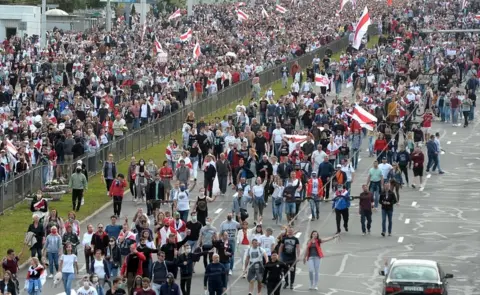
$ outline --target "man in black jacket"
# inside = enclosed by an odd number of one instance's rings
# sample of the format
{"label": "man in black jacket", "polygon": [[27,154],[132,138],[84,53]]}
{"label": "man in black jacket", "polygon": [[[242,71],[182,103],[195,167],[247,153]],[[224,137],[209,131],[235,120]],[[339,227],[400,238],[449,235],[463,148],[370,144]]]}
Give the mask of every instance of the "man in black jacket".
{"label": "man in black jacket", "polygon": [[386,220],[388,217],[388,235],[391,236],[392,226],[392,221],[393,211],[394,205],[398,203],[395,193],[391,190],[390,185],[388,182],[384,184],[384,189],[380,195],[379,202],[382,207],[382,232],[381,234],[384,238],[386,231]]}
{"label": "man in black jacket", "polygon": [[282,281],[285,274],[289,269],[287,265],[283,262],[278,259],[278,253],[274,251],[271,254],[271,261],[265,265],[264,270],[263,283],[267,285],[267,293],[270,295],[280,295]]}
{"label": "man in black jacket", "polygon": [[147,207],[147,215],[149,216],[153,214],[156,210],[160,208],[160,205],[163,200],[164,202],[165,194],[165,190],[163,182],[160,179],[160,175],[158,174],[156,175],[155,176],[155,181],[151,182],[149,185],[148,193],[147,198],[147,203],[151,204]]}
{"label": "man in black jacket", "polygon": [[176,238],[177,238],[176,234],[171,233],[168,238],[166,243],[161,247],[161,252],[162,250],[165,254],[165,260],[171,263],[168,266],[168,271],[172,273],[175,279],[177,276],[178,268],[176,264],[175,265],[175,261],[177,257],[178,249],[180,248],[187,242],[188,238],[183,239],[181,242],[176,242]]}
{"label": "man in black jacket", "polygon": [[167,276],[169,272],[168,269],[169,265],[171,267],[175,265],[176,267],[176,261],[172,262],[173,261],[166,261],[165,258],[166,254],[162,251],[157,252],[157,261],[156,261],[152,264],[151,273],[151,281],[152,289],[157,292],[161,291],[160,290],[161,285],[165,283],[167,280]]}
{"label": "man in black jacket", "polygon": [[215,167],[215,163],[213,161],[213,156],[208,154],[205,158],[205,163],[207,163],[205,168],[204,171],[204,181],[205,195],[207,195],[207,191],[210,198],[212,195],[213,183],[217,172]]}
{"label": "man in black jacket", "polygon": [[220,258],[218,254],[213,254],[213,262],[209,264],[205,270],[204,279],[204,288],[206,291],[208,286],[209,295],[222,295],[226,290],[227,285],[226,278],[226,274],[228,274],[228,270],[226,270],[224,266],[219,262]]}

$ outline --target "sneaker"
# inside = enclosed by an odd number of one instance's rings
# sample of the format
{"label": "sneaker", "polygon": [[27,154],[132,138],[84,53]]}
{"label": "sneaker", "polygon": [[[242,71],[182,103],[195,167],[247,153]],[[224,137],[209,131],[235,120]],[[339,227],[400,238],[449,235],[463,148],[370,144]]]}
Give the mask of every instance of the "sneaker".
{"label": "sneaker", "polygon": [[368,235],[372,234],[371,233],[370,229],[369,231],[368,229]]}
{"label": "sneaker", "polygon": [[391,233],[389,233],[388,236],[391,237]]}
{"label": "sneaker", "polygon": [[317,290],[318,292],[318,287],[316,286],[315,285],[314,290]]}
{"label": "sneaker", "polygon": [[233,274],[231,269],[230,271],[229,269],[229,275],[232,275]]}
{"label": "sneaker", "polygon": [[287,289],[289,285],[287,284],[289,283],[286,283],[283,288],[283,289]]}
{"label": "sneaker", "polygon": [[49,278],[50,278],[50,279],[54,277],[53,274],[51,274],[47,277]]}
{"label": "sneaker", "polygon": [[385,237],[385,233],[383,232],[381,233],[382,237]]}
{"label": "sneaker", "polygon": [[311,287],[310,285],[309,290],[313,290],[314,289],[312,285]]}
{"label": "sneaker", "polygon": [[411,186],[414,190],[416,188],[415,184],[412,184]]}
{"label": "sneaker", "polygon": [[293,290],[294,288],[294,286],[292,285],[290,285],[290,289]]}
{"label": "sneaker", "polygon": [[439,174],[444,174],[446,172],[442,171],[439,171]]}
{"label": "sneaker", "polygon": [[366,234],[366,232],[363,232],[362,235],[365,236]]}

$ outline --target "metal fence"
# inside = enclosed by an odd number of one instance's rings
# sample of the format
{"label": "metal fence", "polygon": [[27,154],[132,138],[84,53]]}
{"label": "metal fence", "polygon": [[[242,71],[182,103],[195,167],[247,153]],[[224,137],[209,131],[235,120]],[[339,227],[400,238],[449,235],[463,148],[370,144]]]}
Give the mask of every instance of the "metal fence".
{"label": "metal fence", "polygon": [[[91,153],[75,159],[74,163],[61,165],[61,175],[68,179],[76,165],[76,161],[81,160],[85,164],[90,176],[101,173],[103,162],[107,158],[108,154],[112,153],[116,162],[130,158],[141,151],[158,144],[163,140],[170,137],[182,128],[188,112],[194,111],[196,118],[204,117],[214,112],[230,109],[227,111],[234,113],[232,103],[240,101],[251,94],[251,79],[233,85],[212,96],[197,101],[184,107],[173,114],[131,132],[121,139],[113,142]],[[0,214],[24,200],[25,196],[43,187],[50,171],[48,165],[39,165],[5,182],[0,190]],[[322,57],[329,48],[333,53],[343,50],[348,44],[348,37],[346,36],[314,51],[308,53],[285,63],[288,69],[296,62],[303,68],[311,64],[315,56]],[[274,68],[269,69],[259,74],[262,86],[269,85],[281,79],[281,69],[285,64],[281,64]],[[369,36],[376,35],[377,29],[372,25],[369,29]],[[163,157],[162,153],[156,157]]]}

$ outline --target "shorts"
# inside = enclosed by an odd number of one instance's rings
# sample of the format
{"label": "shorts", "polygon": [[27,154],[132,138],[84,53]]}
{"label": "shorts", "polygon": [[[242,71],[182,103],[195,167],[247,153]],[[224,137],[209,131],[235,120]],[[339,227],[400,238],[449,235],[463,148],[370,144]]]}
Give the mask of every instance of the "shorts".
{"label": "shorts", "polygon": [[285,214],[290,215],[288,214],[292,215],[296,213],[296,203],[294,202],[292,203],[285,203]]}
{"label": "shorts", "polygon": [[414,177],[420,176],[418,177],[423,177],[424,171],[423,165],[422,167],[414,167],[413,170]]}
{"label": "shorts", "polygon": [[431,134],[431,127],[423,127],[422,129],[425,135],[426,134]]}
{"label": "shorts", "polygon": [[171,185],[171,180],[163,180],[164,190],[166,192],[170,192],[171,188],[172,188]]}
{"label": "shorts", "polygon": [[263,280],[263,276],[264,270],[263,265],[259,262],[257,262],[249,266],[248,272],[247,275],[247,281],[250,282],[254,281],[254,280],[258,281],[262,281]]}

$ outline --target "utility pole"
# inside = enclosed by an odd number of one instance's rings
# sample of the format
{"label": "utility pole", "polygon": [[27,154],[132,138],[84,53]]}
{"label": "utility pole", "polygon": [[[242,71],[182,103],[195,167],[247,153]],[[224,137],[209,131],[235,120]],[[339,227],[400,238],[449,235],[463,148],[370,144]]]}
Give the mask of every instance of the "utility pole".
{"label": "utility pole", "polygon": [[187,0],[187,13],[188,13],[187,15],[189,16],[193,16],[193,0]]}
{"label": "utility pole", "polygon": [[47,43],[46,34],[47,29],[46,24],[47,26],[46,13],[46,0],[42,0],[42,6],[41,25],[41,32],[40,39],[41,49],[47,48],[46,47]]}
{"label": "utility pole", "polygon": [[141,0],[141,15],[140,22],[142,25],[143,26],[145,24],[146,20],[146,0]]}
{"label": "utility pole", "polygon": [[112,26],[112,15],[111,4],[110,0],[107,0],[106,9],[106,30],[107,32],[111,32]]}

